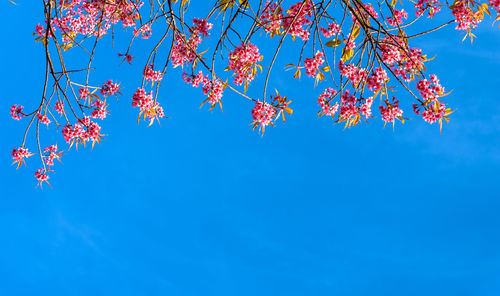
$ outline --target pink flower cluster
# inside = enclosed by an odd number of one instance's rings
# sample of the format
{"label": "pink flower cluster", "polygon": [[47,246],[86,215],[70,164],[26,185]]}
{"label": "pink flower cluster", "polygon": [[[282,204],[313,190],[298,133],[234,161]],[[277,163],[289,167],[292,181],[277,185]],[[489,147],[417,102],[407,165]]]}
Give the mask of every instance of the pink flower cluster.
{"label": "pink flower cluster", "polygon": [[300,1],[290,6],[289,10],[286,10],[286,14],[283,13],[283,9],[280,5],[282,1],[278,3],[274,1],[271,5],[268,0],[259,18],[260,24],[266,32],[271,34],[271,38],[275,35],[281,34],[282,31],[287,31],[293,38],[298,37],[305,41],[309,39],[309,33],[306,27],[312,23],[310,19],[308,19],[314,15],[314,3],[310,0],[303,1]]}
{"label": "pink flower cluster", "polygon": [[367,118],[367,119],[371,117],[372,111],[373,97],[369,97],[369,98],[364,99],[364,101],[360,108],[359,109],[360,113]]}
{"label": "pink flower cluster", "polygon": [[497,13],[498,14],[500,14],[500,0],[489,0],[490,7],[494,9]]}
{"label": "pink flower cluster", "polygon": [[[61,2],[59,7],[62,7],[62,12],[58,17],[54,17],[51,21],[54,30],[58,29],[63,32],[63,41],[66,42],[72,41],[71,36],[76,36],[77,34],[86,35],[90,34],[103,36],[111,26],[121,21],[124,27],[135,26],[136,22],[135,20],[139,18],[139,14],[138,9],[144,4],[140,1],[122,0],[73,0]],[[45,31],[37,25],[36,31],[38,35],[42,35]]]}
{"label": "pink flower cluster", "polygon": [[276,108],[272,105],[268,103],[259,101],[256,101],[251,113],[253,121],[254,128],[258,125],[260,125],[260,129],[264,129],[268,125],[272,125],[273,120],[276,115]]}
{"label": "pink flower cluster", "polygon": [[[439,102],[438,98],[443,95],[445,90],[441,85],[436,75],[430,75],[430,81],[426,79],[420,80],[417,84],[417,89],[422,97],[423,99],[423,103],[419,105],[415,104],[413,106],[414,112],[421,115],[425,121],[431,124],[439,120],[443,117],[448,114],[448,111],[443,103]],[[424,110],[420,110],[421,107]]]}
{"label": "pink flower cluster", "polygon": [[325,115],[334,117],[339,108],[339,104],[335,103],[334,105],[330,105],[330,103],[333,98],[337,93],[337,91],[332,88],[328,88],[323,91],[323,92],[318,98],[318,103],[321,108],[320,113],[319,111],[319,116]]}
{"label": "pink flower cluster", "polygon": [[37,113],[37,117],[40,122],[47,125],[48,126],[51,122],[49,118],[45,115],[40,113]]}
{"label": "pink flower cluster", "polygon": [[85,117],[79,120],[79,123],[64,126],[62,130],[62,134],[66,142],[70,143],[70,147],[77,142],[84,144],[86,141],[99,142],[102,137],[101,133],[100,135],[101,127],[96,122],[91,121],[89,117]]}
{"label": "pink flower cluster", "polygon": [[56,159],[60,161],[60,157],[61,157],[63,153],[60,151],[58,151],[57,145],[51,145],[43,149],[43,151],[45,154],[43,157],[44,160],[47,166],[49,166],[49,167],[54,165],[54,160]]}
{"label": "pink flower cluster", "polygon": [[380,67],[379,67],[374,71],[373,71],[371,75],[367,78],[367,85],[368,89],[369,89],[375,93],[377,93],[382,88],[383,84],[387,83],[389,79],[387,74],[385,70]]}
{"label": "pink flower cluster", "polygon": [[433,104],[428,108],[421,113],[422,118],[427,122],[431,124],[439,120],[445,116],[446,114],[446,109],[445,105],[440,103],[441,102],[435,102],[435,104]]}
{"label": "pink flower cluster", "polygon": [[356,44],[354,40],[354,38],[351,38],[351,34],[348,34],[348,37],[346,41],[345,49],[348,50],[354,50],[356,48]]}
{"label": "pink flower cluster", "polygon": [[279,33],[282,26],[283,12],[281,6],[278,6],[278,3],[274,2],[271,4],[268,0],[260,16],[260,20],[261,24],[264,28],[267,33],[271,33],[271,37]]}
{"label": "pink flower cluster", "polygon": [[18,164],[18,168],[23,164],[21,163],[25,163],[25,160],[23,160],[35,154],[29,152],[27,148],[21,147],[17,148],[13,148],[11,155],[14,162]]}
{"label": "pink flower cluster", "polygon": [[207,22],[207,20],[194,18],[193,21],[193,27],[190,28],[191,33],[194,34],[200,34],[204,37],[208,37],[209,35],[209,30],[211,30],[213,26],[213,24]]}
{"label": "pink flower cluster", "polygon": [[318,114],[320,116],[324,115],[334,117],[336,112],[338,111],[338,122],[346,121],[347,126],[353,125],[357,124],[361,115],[368,119],[371,117],[372,112],[371,110],[373,102],[373,97],[365,98],[360,97],[358,100],[355,95],[350,93],[350,90],[346,90],[340,97],[340,103],[331,104],[332,99],[337,95],[337,91],[331,88],[327,88],[318,98],[318,104],[320,105],[321,109]]}
{"label": "pink flower cluster", "polygon": [[319,68],[324,62],[324,58],[323,60],[324,55],[323,52],[318,50],[313,58],[305,58],[304,63],[304,65],[306,69],[306,74],[311,77],[314,77],[319,69]]}
{"label": "pink flower cluster", "polygon": [[35,33],[34,31],[33,35],[38,36],[39,36],[39,37],[44,35],[45,33],[45,29],[42,25],[38,24],[37,24],[35,28]]}
{"label": "pink flower cluster", "polygon": [[165,117],[164,111],[157,101],[154,101],[152,92],[148,94],[146,92],[143,88],[138,88],[136,92],[133,94],[132,101],[132,107],[138,107],[140,110],[139,117],[144,114],[144,118],[148,118],[152,122],[156,119]]}
{"label": "pink flower cluster", "polygon": [[88,97],[90,94],[90,90],[86,87],[82,88],[80,88],[79,91],[79,99],[82,99],[86,101]]}
{"label": "pink flower cluster", "polygon": [[109,111],[107,110],[107,106],[105,102],[99,99],[93,101],[92,106],[94,109],[91,114],[90,116],[93,118],[104,119],[106,118]]}
{"label": "pink flower cluster", "polygon": [[57,101],[55,104],[54,109],[55,107],[56,112],[57,112],[62,115],[63,113],[64,115],[64,103],[61,101]]}
{"label": "pink flower cluster", "polygon": [[223,83],[219,79],[215,78],[214,80],[209,79],[208,75],[204,76],[202,71],[200,71],[195,75],[189,75],[183,72],[183,79],[186,83],[190,84],[194,87],[198,87],[202,84],[202,90],[205,95],[208,95],[208,97],[202,104],[207,102],[211,105],[210,110],[218,103],[220,104],[221,99],[223,95],[224,87]]}
{"label": "pink flower cluster", "polygon": [[338,68],[341,75],[348,78],[351,82],[353,86],[353,87],[357,88],[360,82],[366,79],[367,73],[366,69],[358,67],[352,64],[345,65],[343,61],[339,59],[339,64]]}
{"label": "pink flower cluster", "polygon": [[393,17],[387,17],[387,21],[391,26],[396,27],[399,25],[400,25],[403,23],[403,19],[407,19],[408,15],[403,9],[399,10],[395,9],[393,11]]}
{"label": "pink flower cluster", "polygon": [[354,94],[350,94],[350,90],[346,90],[341,96],[339,112],[339,119],[347,120],[348,119],[357,115],[359,110],[357,106],[356,105],[358,102]]}
{"label": "pink flower cluster", "polygon": [[198,46],[202,40],[198,35],[193,34],[190,39],[187,40],[187,46],[181,35],[177,34],[175,37],[175,43],[171,51],[171,60],[174,67],[182,66],[186,63],[191,63],[195,60],[196,56],[196,50]]}
{"label": "pink flower cluster", "polygon": [[38,185],[42,186],[43,182],[46,182],[50,187],[50,183],[48,181],[49,178],[47,174],[46,175],[47,171],[48,170],[41,168],[34,173],[34,175],[38,182],[37,187]]}
{"label": "pink flower cluster", "polygon": [[328,23],[328,27],[322,27],[320,28],[320,32],[327,38],[338,35],[341,31],[341,30],[340,26],[333,22],[329,24]]}
{"label": "pink flower cluster", "polygon": [[314,5],[313,1],[310,0],[300,1],[293,5],[286,11],[287,15],[283,19],[283,31],[289,30],[288,33],[294,37],[298,37],[305,41],[309,39],[309,33],[304,26],[308,26],[313,22],[307,17],[312,17],[314,14]]}
{"label": "pink flower cluster", "polygon": [[179,34],[175,34],[175,41],[174,45],[171,50],[171,60],[174,67],[182,66],[186,63],[190,63],[194,62],[195,58],[197,57],[196,50],[202,40],[202,36],[204,37],[208,36],[208,32],[212,27],[213,25],[204,20],[201,20],[194,18],[193,21],[194,26],[191,27],[191,36],[185,41],[183,37]]}
{"label": "pink flower cluster", "polygon": [[477,26],[482,20],[479,15],[474,13],[471,8],[467,6],[465,1],[460,1],[453,6],[452,13],[456,17],[455,22],[458,23],[456,27],[457,30],[465,30],[469,31],[477,27]]}
{"label": "pink flower cluster", "polygon": [[[77,118],[76,123],[67,125],[62,127],[61,132],[66,142],[71,146],[80,144],[84,145],[90,141],[93,147],[96,142],[99,143],[103,136],[100,125],[92,120],[94,119],[105,119],[109,112],[107,109],[106,100],[99,97],[96,93],[97,87],[82,86],[78,91],[76,95],[78,100],[85,99],[85,102],[78,101],[78,106],[82,109],[83,117]],[[47,173],[51,172],[50,167],[54,165],[54,159],[60,160],[63,153],[57,149],[57,145],[51,145],[44,148],[40,155],[44,168],[40,169],[35,172],[35,176],[38,181],[38,186],[44,182],[48,183],[48,178]],[[23,116],[32,116],[32,121],[37,119],[36,124],[42,123],[48,126],[51,122],[48,116],[53,114],[48,111],[50,107],[48,104],[44,106],[45,110],[37,110],[28,115],[23,113],[23,107],[19,105],[15,105],[10,108],[11,116],[16,119],[20,119]],[[23,146],[12,150],[11,155],[18,168],[25,162],[25,159],[33,155]],[[101,93],[106,97],[110,95],[117,95],[120,89],[118,84],[109,80],[101,87]],[[54,110],[60,114],[65,114],[64,104],[61,98],[57,98],[53,104]],[[156,108],[159,117],[163,116],[161,108]],[[90,116],[85,116],[86,110],[91,110]]]}
{"label": "pink flower cluster", "polygon": [[441,6],[438,0],[419,0],[415,3],[414,7],[416,11],[416,16],[420,16],[424,14],[427,9],[428,12],[428,18],[433,18],[434,15],[441,10]]}
{"label": "pink flower cluster", "polygon": [[[375,10],[371,4],[368,3],[363,5],[364,9],[364,11],[362,7],[360,10],[361,10],[361,15],[358,14],[358,18],[369,20],[369,18],[373,18],[377,19],[379,17],[377,12]],[[357,19],[356,16],[352,15],[352,21],[355,26],[360,24],[359,23]]]}
{"label": "pink flower cluster", "polygon": [[423,67],[424,59],[422,54],[422,50],[418,48],[409,48],[399,37],[393,36],[388,36],[383,39],[383,42],[379,45],[383,62],[390,66],[394,74],[401,77],[403,80],[408,81],[412,80],[412,75],[419,72]]}
{"label": "pink flower cluster", "polygon": [[150,38],[152,34],[152,30],[150,24],[145,24],[138,29],[134,28],[133,32],[134,36],[139,36],[139,33],[143,39],[148,39]]}
{"label": "pink flower cluster", "polygon": [[432,74],[431,76],[430,74],[430,81],[426,79],[423,79],[418,82],[416,87],[420,94],[424,100],[424,101],[429,102],[436,100],[442,95],[444,94],[444,89],[441,85],[436,75]]}
{"label": "pink flower cluster", "polygon": [[256,72],[255,64],[259,61],[261,61],[263,57],[260,55],[259,50],[255,45],[249,43],[245,45],[243,44],[235,48],[229,55],[229,63],[228,68],[233,71],[236,76],[235,77],[233,82],[237,85],[241,85],[245,81],[250,82],[254,79]]}
{"label": "pink flower cluster", "polygon": [[146,81],[159,82],[161,81],[163,77],[163,74],[161,70],[155,71],[153,69],[153,64],[149,64],[151,65],[146,66],[143,73],[144,77]]}
{"label": "pink flower cluster", "polygon": [[111,80],[107,80],[102,86],[100,91],[102,95],[107,97],[108,96],[120,94],[119,90],[120,90],[119,84],[117,83],[115,83]]}
{"label": "pink flower cluster", "polygon": [[23,116],[25,116],[25,113],[24,115],[23,111],[24,106],[15,104],[10,107],[10,114],[12,118],[12,119],[17,120],[21,120]]}
{"label": "pink flower cluster", "polygon": [[402,119],[403,110],[399,108],[399,100],[397,100],[394,96],[391,104],[387,98],[384,102],[385,105],[381,105],[379,106],[379,110],[382,116],[382,120],[386,123],[391,122],[395,123],[394,122],[395,119]]}

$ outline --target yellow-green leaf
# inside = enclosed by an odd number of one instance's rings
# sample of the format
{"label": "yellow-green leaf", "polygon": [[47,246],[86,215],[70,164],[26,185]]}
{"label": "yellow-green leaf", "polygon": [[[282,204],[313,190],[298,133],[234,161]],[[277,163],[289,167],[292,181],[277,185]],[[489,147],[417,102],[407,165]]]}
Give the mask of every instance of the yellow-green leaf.
{"label": "yellow-green leaf", "polygon": [[326,45],[328,47],[338,47],[342,42],[342,41],[337,39],[333,39],[333,40],[326,42],[325,46]]}

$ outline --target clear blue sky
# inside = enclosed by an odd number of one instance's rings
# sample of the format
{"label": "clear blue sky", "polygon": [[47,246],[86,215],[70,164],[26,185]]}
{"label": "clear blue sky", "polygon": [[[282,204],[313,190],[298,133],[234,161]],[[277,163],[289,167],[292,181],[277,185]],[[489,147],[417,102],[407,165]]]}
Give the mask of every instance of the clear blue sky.
{"label": "clear blue sky", "polygon": [[[251,103],[228,92],[223,99],[225,114],[197,108],[203,99],[201,92],[182,83],[177,70],[170,71],[159,95],[170,119],[150,128],[135,125],[136,111],[130,105],[130,96],[137,86],[145,58],[137,58],[132,66],[118,64],[116,53],[124,48],[112,47],[108,37],[97,54],[95,84],[110,78],[123,82],[125,96],[109,101],[112,114],[103,124],[106,141],[94,148],[68,152],[50,180],[53,188],[36,189],[33,173],[39,165],[34,157],[28,161],[29,167],[17,170],[11,165],[10,150],[19,144],[26,122],[13,122],[8,115],[10,104],[36,105],[42,92],[43,52],[30,35],[41,13],[41,5],[19,1],[18,8],[3,0],[4,38],[0,49],[3,87],[0,103],[2,132],[0,178],[0,295],[288,295],[441,295],[500,296],[500,105],[498,93],[500,58],[500,32],[487,21],[479,28],[475,44],[461,43],[461,37],[451,27],[415,43],[436,59],[429,64],[429,73],[437,73],[446,89],[455,91],[446,99],[456,111],[441,135],[438,126],[430,126],[418,118],[385,130],[379,118],[348,131],[317,115],[316,98],[322,88],[312,89],[313,81],[293,82],[289,73],[273,76],[270,86],[293,98],[295,113],[286,124],[268,130],[263,137],[249,128]],[[140,41],[134,55],[150,48],[150,43]],[[409,97],[401,93],[408,115]],[[251,88],[249,93],[260,94],[260,88]],[[64,146],[61,135],[53,140]],[[51,132],[43,129],[49,140]]]}

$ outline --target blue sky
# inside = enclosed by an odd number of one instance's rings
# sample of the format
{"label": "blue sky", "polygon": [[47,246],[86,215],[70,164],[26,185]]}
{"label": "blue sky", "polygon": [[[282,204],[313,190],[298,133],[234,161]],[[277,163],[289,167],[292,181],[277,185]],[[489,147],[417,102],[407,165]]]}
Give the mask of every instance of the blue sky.
{"label": "blue sky", "polygon": [[[488,21],[482,25],[472,46],[451,27],[414,43],[436,59],[429,64],[429,73],[437,73],[446,89],[454,91],[446,100],[456,111],[441,135],[438,126],[430,126],[418,118],[385,130],[380,118],[346,131],[325,118],[317,119],[316,97],[322,90],[307,79],[298,84],[277,66],[269,86],[294,99],[294,115],[283,125],[267,130],[263,137],[249,128],[252,103],[227,92],[223,99],[224,113],[197,108],[203,99],[201,92],[182,83],[177,69],[167,73],[159,97],[170,119],[152,127],[136,126],[136,111],[130,105],[130,96],[137,86],[145,59],[139,56],[132,66],[118,64],[116,53],[123,50],[106,39],[97,54],[95,80],[98,85],[109,78],[123,82],[124,96],[110,102],[111,116],[103,123],[105,142],[94,148],[67,152],[50,180],[53,187],[36,188],[33,173],[39,166],[34,158],[18,171],[11,165],[10,150],[19,144],[26,122],[12,122],[7,111],[11,104],[37,105],[42,91],[43,53],[31,35],[42,8],[24,3],[17,7],[2,2],[7,34],[0,49],[3,86],[0,123],[2,127],[0,183],[0,295],[386,295],[500,295],[500,183],[500,106],[498,99],[500,31]],[[134,56],[151,47],[148,42],[139,42]],[[43,130],[49,140],[63,144],[63,139]],[[410,115],[408,95],[400,94]],[[248,92],[261,93],[258,84]]]}

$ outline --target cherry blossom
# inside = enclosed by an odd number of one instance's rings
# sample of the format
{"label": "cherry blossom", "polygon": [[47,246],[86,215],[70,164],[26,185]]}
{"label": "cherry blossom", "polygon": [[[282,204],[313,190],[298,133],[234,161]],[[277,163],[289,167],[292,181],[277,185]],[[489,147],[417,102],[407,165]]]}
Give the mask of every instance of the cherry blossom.
{"label": "cherry blossom", "polygon": [[276,108],[273,106],[271,104],[259,101],[256,101],[251,113],[253,121],[252,123],[254,130],[258,126],[260,131],[264,132],[266,126],[273,125],[273,120],[276,115]]}
{"label": "cherry blossom", "polygon": [[46,115],[39,113],[37,113],[37,117],[40,122],[47,125],[48,126],[51,122],[51,121]]}
{"label": "cherry blossom", "polygon": [[15,104],[10,107],[10,114],[12,118],[12,119],[17,120],[21,120],[24,115],[23,110],[24,106]]}
{"label": "cherry blossom", "polygon": [[324,55],[323,52],[322,52],[318,50],[313,58],[306,58],[304,61],[304,65],[306,69],[306,74],[311,77],[315,77],[319,67],[324,63],[324,58],[323,60]]}
{"label": "cherry blossom", "polygon": [[244,81],[251,82],[255,77],[256,71],[256,63],[262,60],[263,56],[259,54],[259,49],[254,45],[250,43],[243,45],[243,44],[235,48],[229,55],[229,62],[228,69],[234,71],[235,77],[233,82],[237,85],[241,85]]}
{"label": "cherry blossom", "polygon": [[29,152],[27,148],[21,147],[17,147],[19,148],[14,148],[13,147],[11,155],[14,162],[12,163],[17,163],[17,168],[19,168],[24,162],[25,164],[25,158],[27,158],[35,154]]}
{"label": "cherry blossom", "polygon": [[386,123],[390,122],[394,123],[395,119],[402,119],[403,110],[399,107],[399,100],[397,100],[394,96],[392,102],[390,102],[386,99],[384,102],[385,105],[380,105],[379,107],[380,113],[382,116],[382,120]]}

